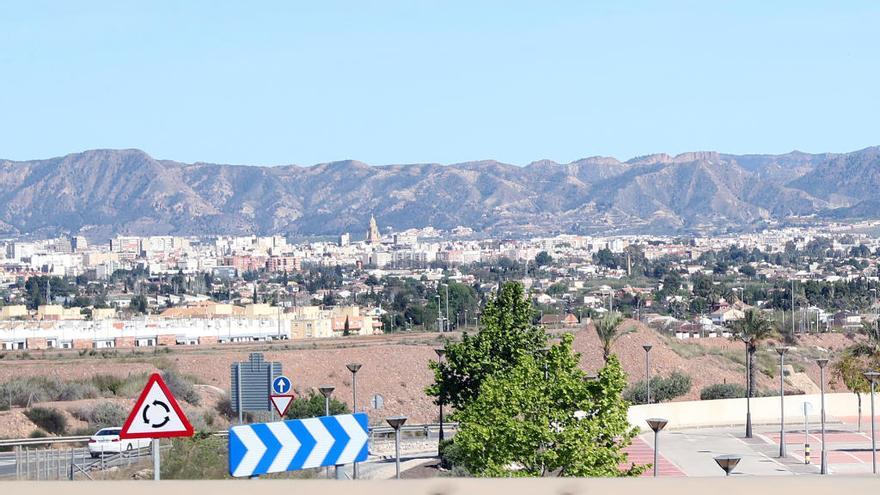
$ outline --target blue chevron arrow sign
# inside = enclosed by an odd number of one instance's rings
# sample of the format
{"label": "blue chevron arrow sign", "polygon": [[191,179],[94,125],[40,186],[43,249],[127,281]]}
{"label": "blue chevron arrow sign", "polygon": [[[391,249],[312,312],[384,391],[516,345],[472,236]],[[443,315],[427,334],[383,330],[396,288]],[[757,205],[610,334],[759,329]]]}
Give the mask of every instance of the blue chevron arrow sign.
{"label": "blue chevron arrow sign", "polygon": [[229,429],[229,473],[235,477],[247,477],[263,474],[353,463],[367,460],[368,451],[368,419],[365,413],[341,415],[266,423],[235,426]]}

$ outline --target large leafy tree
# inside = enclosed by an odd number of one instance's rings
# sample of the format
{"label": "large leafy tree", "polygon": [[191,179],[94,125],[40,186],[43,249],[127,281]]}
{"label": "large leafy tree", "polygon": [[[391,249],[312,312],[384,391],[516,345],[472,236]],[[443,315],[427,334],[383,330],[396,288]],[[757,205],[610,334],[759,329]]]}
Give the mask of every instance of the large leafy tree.
{"label": "large leafy tree", "polygon": [[627,381],[616,356],[611,356],[595,380],[589,380],[578,366],[579,355],[573,352],[571,334],[544,354],[522,354],[515,365],[483,380],[478,397],[453,415],[459,422],[459,430],[454,439],[451,460],[477,476],[628,476],[640,474],[647,466],[627,465],[627,454],[622,450],[639,431],[628,424],[626,415],[628,403],[620,398]]}
{"label": "large leafy tree", "polygon": [[619,312],[610,312],[595,322],[595,329],[602,345],[604,361],[607,363],[612,353],[612,347],[615,342],[623,332],[623,324],[624,318]]}
{"label": "large leafy tree", "polygon": [[476,398],[483,382],[487,377],[513,368],[523,356],[533,356],[546,345],[547,339],[543,329],[531,324],[533,311],[520,283],[509,282],[502,285],[496,296],[488,301],[481,317],[479,331],[474,335],[464,334],[460,342],[446,344],[445,361],[430,363],[435,376],[435,383],[426,390],[429,395],[437,397],[444,404],[460,409]]}
{"label": "large leafy tree", "polygon": [[754,309],[750,309],[745,312],[744,317],[732,323],[732,328],[736,337],[745,342],[749,359],[749,367],[748,371],[749,379],[749,385],[747,388],[747,395],[751,398],[754,394],[754,386],[756,379],[755,355],[759,344],[778,335],[774,324],[759,311]]}

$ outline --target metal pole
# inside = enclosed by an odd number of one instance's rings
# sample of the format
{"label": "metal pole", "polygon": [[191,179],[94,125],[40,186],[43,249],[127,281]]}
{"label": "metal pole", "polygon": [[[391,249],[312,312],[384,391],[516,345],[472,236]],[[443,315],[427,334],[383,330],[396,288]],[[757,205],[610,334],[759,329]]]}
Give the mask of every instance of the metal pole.
{"label": "metal pole", "polygon": [[[820,409],[821,437],[822,449],[820,455],[820,474],[827,474],[827,458],[825,434],[825,408],[824,385],[824,370],[825,364],[820,363]],[[818,330],[818,323],[817,325],[817,332]]]}
{"label": "metal pole", "polygon": [[871,381],[871,429],[872,451],[872,470],[873,474],[877,475],[876,440],[876,422],[874,404],[875,382],[874,378],[872,376]]}
{"label": "metal pole", "polygon": [[646,352],[645,361],[646,390],[646,404],[651,404],[651,386],[650,381],[649,354],[652,346],[644,346]]}
{"label": "metal pole", "polygon": [[659,472],[658,463],[658,454],[659,434],[660,434],[658,429],[655,433],[654,441],[653,464],[653,477],[658,477],[658,470]]}
{"label": "metal pole", "polygon": [[751,354],[749,351],[749,342],[746,343],[746,400],[747,409],[746,422],[746,429],[745,438],[752,438],[752,425],[750,409],[750,398],[752,394],[751,371]]}
{"label": "metal pole", "polygon": [[780,421],[780,440],[779,457],[782,458],[786,457],[785,432],[784,409],[784,373],[783,369],[784,363],[784,351],[780,351],[780,414],[781,412]]}
{"label": "metal pole", "polygon": [[443,332],[443,326],[441,310],[440,304],[441,300],[441,297],[439,293],[439,286],[438,288],[438,292],[436,296],[437,302],[437,307],[438,315],[437,324],[438,332]]}
{"label": "metal pole", "polygon": [[236,364],[236,370],[237,376],[236,385],[238,394],[237,395],[237,402],[238,416],[239,424],[243,424],[242,398],[243,392],[241,380],[241,363]]}
{"label": "metal pole", "polygon": [[448,292],[449,287],[448,283],[445,284],[446,300],[446,331],[450,331],[449,308],[449,290]]}
{"label": "metal pole", "polygon": [[400,429],[399,427],[395,429],[395,459],[396,479],[400,480]]}
{"label": "metal pole", "polygon": [[[159,439],[152,439],[151,445],[152,447],[153,469],[154,473],[153,479],[157,481],[160,480],[160,450]],[[241,390],[239,390],[239,398],[240,394]]]}
{"label": "metal pole", "polygon": [[[352,371],[352,382],[353,404],[353,413],[357,413],[357,378],[356,380],[357,371]],[[353,479],[358,479],[359,475],[359,467],[357,462],[353,462],[352,475]]]}

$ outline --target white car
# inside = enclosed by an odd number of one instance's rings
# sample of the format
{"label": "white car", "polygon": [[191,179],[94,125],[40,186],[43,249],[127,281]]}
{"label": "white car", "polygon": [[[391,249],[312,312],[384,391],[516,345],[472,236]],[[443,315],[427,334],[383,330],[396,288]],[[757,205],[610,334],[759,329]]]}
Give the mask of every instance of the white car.
{"label": "white car", "polygon": [[103,428],[90,437],[88,447],[91,457],[96,458],[105,454],[112,454],[132,451],[137,449],[150,447],[151,439],[121,439],[119,435],[122,428]]}

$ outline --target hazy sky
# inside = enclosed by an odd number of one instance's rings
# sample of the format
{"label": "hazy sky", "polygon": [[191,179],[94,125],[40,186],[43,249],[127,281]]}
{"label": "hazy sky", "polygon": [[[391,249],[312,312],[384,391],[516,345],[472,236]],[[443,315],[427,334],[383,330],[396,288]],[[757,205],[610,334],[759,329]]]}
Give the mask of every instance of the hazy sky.
{"label": "hazy sky", "polygon": [[87,2],[11,0],[0,3],[0,158],[23,159],[50,157],[91,148],[141,148],[156,157],[188,161],[258,164],[306,164],[352,158],[375,164],[431,161],[445,163],[490,158],[521,165],[542,157],[565,162],[592,155],[612,155],[622,159],[647,153],[713,149],[728,152],[847,151],[880,144],[880,2],[744,1],[645,2],[369,1],[338,2],[128,1]]}

